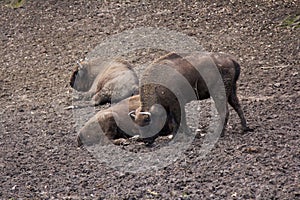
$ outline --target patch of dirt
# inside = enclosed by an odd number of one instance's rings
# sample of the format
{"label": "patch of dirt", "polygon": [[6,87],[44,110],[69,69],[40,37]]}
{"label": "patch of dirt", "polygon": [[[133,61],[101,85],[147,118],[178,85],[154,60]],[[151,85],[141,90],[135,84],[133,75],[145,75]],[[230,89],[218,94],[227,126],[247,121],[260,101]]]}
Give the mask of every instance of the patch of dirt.
{"label": "patch of dirt", "polygon": [[[298,0],[260,1],[256,0],[242,1],[237,0],[225,1],[151,1],[147,2],[133,1],[85,1],[81,0],[71,1],[49,0],[51,1],[27,1],[22,7],[13,9],[0,2],[0,115],[0,199],[296,199],[300,197],[299,173],[300,169],[299,129],[300,125],[300,103],[299,98],[300,32],[297,26],[281,25],[288,16],[298,16],[300,8]],[[241,134],[238,116],[232,109],[226,136],[218,141],[210,153],[203,158],[199,158],[202,143],[201,136],[203,129],[185,153],[183,158],[164,168],[140,173],[122,173],[100,162],[84,148],[78,148],[76,142],[76,126],[72,110],[63,109],[72,104],[72,91],[68,82],[75,62],[83,57],[106,38],[122,31],[144,26],[166,28],[183,33],[195,38],[207,51],[226,52],[236,56],[242,67],[238,91],[249,125],[255,129],[253,133]],[[149,54],[150,59],[156,56]],[[203,124],[205,130],[205,118]]]}

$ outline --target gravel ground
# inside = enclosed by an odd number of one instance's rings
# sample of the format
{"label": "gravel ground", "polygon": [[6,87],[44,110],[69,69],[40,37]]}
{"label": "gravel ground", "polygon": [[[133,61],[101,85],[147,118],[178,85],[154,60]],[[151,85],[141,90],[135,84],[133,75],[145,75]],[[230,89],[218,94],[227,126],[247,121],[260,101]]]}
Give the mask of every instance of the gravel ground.
{"label": "gravel ground", "polygon": [[[223,1],[141,1],[77,1],[50,0],[48,1],[27,1],[21,8],[13,9],[6,6],[4,2],[0,0],[0,115],[0,199],[201,199],[300,199],[300,183],[299,179],[300,163],[299,132],[300,128],[300,84],[299,79],[300,37],[299,24],[286,25],[288,16],[299,16],[300,4],[297,0],[256,0],[241,1],[237,0]],[[184,153],[184,157],[161,169],[145,171],[141,173],[125,173],[118,171],[99,161],[85,148],[78,148],[76,142],[76,127],[73,112],[64,108],[72,104],[72,91],[68,84],[75,61],[83,58],[105,39],[123,31],[146,26],[150,27],[165,28],[191,36],[208,51],[221,51],[235,55],[242,67],[238,91],[249,125],[256,130],[252,133],[240,134],[237,114],[232,109],[226,136],[218,141],[211,151],[204,157],[199,157],[202,141],[200,133]],[[138,58],[144,60],[141,54]]]}

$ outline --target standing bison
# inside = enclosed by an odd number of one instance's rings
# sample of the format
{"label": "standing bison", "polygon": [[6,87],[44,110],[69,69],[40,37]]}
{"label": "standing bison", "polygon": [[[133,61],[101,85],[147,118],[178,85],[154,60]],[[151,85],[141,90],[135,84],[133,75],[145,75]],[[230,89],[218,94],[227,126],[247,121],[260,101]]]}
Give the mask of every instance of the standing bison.
{"label": "standing bison", "polygon": [[115,103],[128,97],[138,92],[138,79],[130,64],[125,61],[120,59],[109,62],[104,62],[98,59],[95,59],[90,61],[86,61],[79,63],[75,70],[72,74],[70,81],[71,87],[78,91],[83,92],[82,94],[84,99],[88,99],[92,98],[92,102],[95,106],[107,103]]}
{"label": "standing bison", "polygon": [[[81,129],[77,137],[78,144],[79,146],[84,145],[89,146],[97,144],[107,144],[116,139],[123,138],[128,138],[135,135],[139,135],[139,130],[137,126],[133,123],[128,115],[128,112],[136,110],[140,105],[140,95],[135,95],[119,102],[111,107],[105,110],[100,111],[87,122]],[[157,128],[159,135],[167,135],[174,131],[173,129],[175,126],[172,118],[169,118],[165,120],[153,120],[152,122]]]}
{"label": "standing bison", "polygon": [[[236,93],[237,89],[236,85],[240,72],[240,65],[232,58],[228,55],[221,53],[205,53],[182,54],[170,53],[155,61],[146,71],[143,78],[146,82],[140,86],[140,96],[141,106],[135,110],[129,113],[133,121],[141,127],[149,126],[150,122],[163,111],[160,109],[158,115],[152,108],[159,104],[163,106],[164,110],[169,114],[171,111],[178,128],[180,123],[185,129],[187,127],[185,117],[184,104],[194,100],[201,100],[209,98],[211,96],[215,102],[217,110],[220,115],[224,120],[220,136],[224,136],[224,133],[228,119],[229,114],[228,109],[227,102],[231,105],[238,114],[240,118],[242,127],[244,131],[249,131],[247,124]],[[146,143],[153,143],[157,135],[152,133],[148,133],[141,130],[140,133]],[[184,79],[189,84],[192,89],[193,95],[188,94],[184,81],[179,77],[184,77]],[[173,87],[171,89],[154,81],[153,79],[167,83]],[[224,83],[223,92],[221,87]]]}

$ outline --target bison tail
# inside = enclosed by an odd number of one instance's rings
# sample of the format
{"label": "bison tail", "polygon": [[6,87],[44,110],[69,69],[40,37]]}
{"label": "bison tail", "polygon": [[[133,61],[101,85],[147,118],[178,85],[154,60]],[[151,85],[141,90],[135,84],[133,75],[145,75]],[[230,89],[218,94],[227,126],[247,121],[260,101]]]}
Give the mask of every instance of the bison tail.
{"label": "bison tail", "polygon": [[235,83],[238,79],[240,75],[240,64],[233,59],[232,58],[233,65],[234,63],[235,71],[234,81]]}

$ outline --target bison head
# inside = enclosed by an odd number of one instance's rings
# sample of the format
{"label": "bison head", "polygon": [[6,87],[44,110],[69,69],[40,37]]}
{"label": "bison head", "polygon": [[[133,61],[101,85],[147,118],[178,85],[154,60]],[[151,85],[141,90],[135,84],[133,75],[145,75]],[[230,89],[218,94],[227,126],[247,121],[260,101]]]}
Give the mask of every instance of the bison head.
{"label": "bison head", "polygon": [[159,133],[164,127],[166,123],[167,117],[167,113],[165,109],[161,105],[157,104],[155,104],[149,109],[142,109],[142,107],[140,107],[135,111],[130,111],[129,115],[133,121],[137,124],[139,128],[139,132],[140,136],[145,143],[148,144],[152,144],[157,137],[158,137]]}
{"label": "bison head", "polygon": [[76,90],[79,91],[87,91],[89,89],[90,85],[89,77],[88,76],[88,72],[86,68],[79,62],[77,60],[77,65],[78,65],[75,69],[75,70],[72,74],[71,78],[70,79],[70,86]]}

